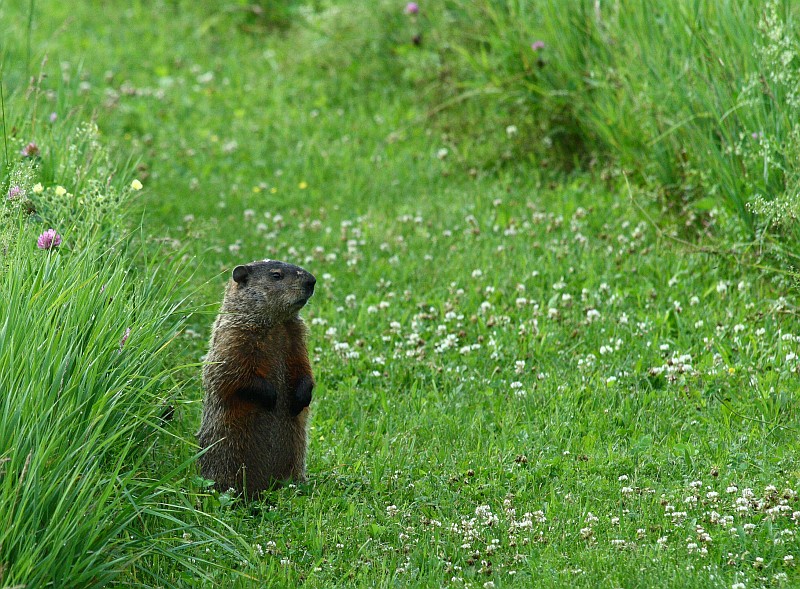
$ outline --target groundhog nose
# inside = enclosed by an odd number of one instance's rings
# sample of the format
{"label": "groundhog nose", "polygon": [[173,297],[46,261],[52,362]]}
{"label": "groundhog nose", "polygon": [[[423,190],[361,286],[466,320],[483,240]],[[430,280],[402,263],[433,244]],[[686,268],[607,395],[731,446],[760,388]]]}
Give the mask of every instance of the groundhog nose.
{"label": "groundhog nose", "polygon": [[311,274],[310,273],[306,279],[306,284],[307,288],[314,290],[313,289],[316,283],[316,278]]}

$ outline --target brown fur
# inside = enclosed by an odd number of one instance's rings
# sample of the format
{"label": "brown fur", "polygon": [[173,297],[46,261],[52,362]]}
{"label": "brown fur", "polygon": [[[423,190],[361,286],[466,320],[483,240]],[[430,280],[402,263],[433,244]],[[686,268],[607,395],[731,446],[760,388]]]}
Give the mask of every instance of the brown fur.
{"label": "brown fur", "polygon": [[[222,492],[230,488],[253,497],[283,481],[304,481],[305,474],[307,406],[297,400],[297,389],[307,388],[309,403],[313,381],[305,342],[306,328],[298,312],[313,292],[314,277],[302,268],[280,262],[266,260],[238,267],[228,284],[221,311],[215,322],[203,372],[205,393],[202,423],[198,436],[202,448],[209,448],[199,459],[202,476],[215,481],[216,488]],[[248,393],[254,382],[266,384],[276,394],[273,407],[262,395]],[[275,281],[274,274],[280,270],[282,278]]]}

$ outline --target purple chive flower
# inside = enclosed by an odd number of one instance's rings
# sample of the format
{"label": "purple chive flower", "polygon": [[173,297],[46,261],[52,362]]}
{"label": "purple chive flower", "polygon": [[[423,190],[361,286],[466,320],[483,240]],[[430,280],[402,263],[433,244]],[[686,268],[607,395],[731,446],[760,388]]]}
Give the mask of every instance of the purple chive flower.
{"label": "purple chive flower", "polygon": [[27,157],[32,158],[38,156],[40,152],[38,145],[34,142],[30,142],[20,152],[23,157]]}
{"label": "purple chive flower", "polygon": [[544,41],[538,40],[531,44],[531,49],[535,52],[537,52],[545,47],[545,45]]}
{"label": "purple chive flower", "polygon": [[130,328],[127,328],[124,333],[121,339],[119,346],[119,349],[121,352],[130,334],[131,330]]}
{"label": "purple chive flower", "polygon": [[37,247],[40,249],[48,250],[59,246],[62,241],[61,237],[54,229],[50,228],[39,236],[37,243]]}
{"label": "purple chive flower", "polygon": [[419,5],[415,2],[410,2],[406,5],[405,9],[405,13],[410,15],[414,15],[418,14],[419,10]]}
{"label": "purple chive flower", "polygon": [[10,200],[15,200],[23,197],[25,193],[21,187],[17,185],[10,187],[7,193],[7,198]]}

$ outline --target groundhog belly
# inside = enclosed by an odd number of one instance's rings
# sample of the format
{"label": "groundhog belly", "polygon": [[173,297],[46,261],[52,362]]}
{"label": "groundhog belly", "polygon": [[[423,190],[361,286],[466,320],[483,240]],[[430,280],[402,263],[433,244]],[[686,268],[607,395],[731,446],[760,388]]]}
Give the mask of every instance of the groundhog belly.
{"label": "groundhog belly", "polygon": [[288,480],[303,481],[305,476],[305,457],[306,441],[305,424],[307,411],[303,411],[298,417],[292,417],[280,410],[271,412],[255,411],[245,416],[239,416],[234,420],[224,419],[210,419],[205,421],[199,435],[201,447],[213,446],[199,459],[202,475],[216,482],[216,488],[221,491],[246,488],[249,495],[253,495]]}
{"label": "groundhog belly", "polygon": [[305,430],[302,417],[294,418],[275,412],[259,413],[254,419],[252,446],[248,449],[245,464],[249,469],[257,470],[260,478],[276,481],[295,479],[303,476],[305,460]]}

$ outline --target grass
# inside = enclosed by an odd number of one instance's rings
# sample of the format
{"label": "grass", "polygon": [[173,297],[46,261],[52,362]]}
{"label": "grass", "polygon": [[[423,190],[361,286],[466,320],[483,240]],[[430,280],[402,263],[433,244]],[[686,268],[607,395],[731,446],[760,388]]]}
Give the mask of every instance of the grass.
{"label": "grass", "polygon": [[[525,129],[502,101],[480,113],[474,101],[460,100],[434,114],[447,98],[431,71],[456,76],[452,58],[427,46],[448,14],[403,15],[403,4],[326,3],[295,11],[289,29],[254,33],[238,10],[218,10],[187,2],[65,7],[39,1],[33,21],[33,48],[47,57],[35,136],[16,135],[13,153],[31,139],[54,157],[47,188],[60,184],[76,194],[90,193],[89,185],[68,185],[70,167],[59,167],[59,142],[45,134],[50,111],[67,126],[93,116],[101,130],[100,140],[122,159],[133,157],[145,188],[137,197],[150,247],[192,268],[190,284],[156,264],[139,264],[140,286],[128,285],[117,261],[142,259],[134,251],[98,268],[92,257],[63,272],[108,272],[123,291],[109,320],[119,326],[135,310],[142,327],[124,345],[136,374],[149,375],[136,403],[128,412],[102,414],[147,441],[147,453],[117,452],[127,434],[112,435],[110,461],[85,470],[103,482],[111,473],[136,471],[161,482],[115,496],[122,518],[138,514],[134,547],[153,537],[164,541],[151,553],[87,563],[132,585],[221,586],[685,587],[788,586],[798,583],[797,430],[798,321],[790,271],[766,271],[751,259],[716,254],[674,238],[681,229],[643,189],[604,169],[566,174],[542,168],[519,146]],[[180,466],[192,459],[202,397],[199,366],[227,272],[239,263],[268,256],[302,264],[318,277],[318,290],[305,313],[317,383],[309,436],[309,483],[276,491],[261,504],[247,506],[230,496],[211,493]],[[5,274],[18,335],[29,320],[47,333],[64,279],[50,283],[49,305],[23,311],[26,275],[42,280],[41,260],[61,260],[52,254],[34,257],[29,228],[21,256],[31,272]],[[40,556],[30,547],[21,559],[7,547],[30,540],[22,516],[0,548],[15,582],[29,582]],[[6,64],[25,52],[24,9],[0,4]],[[108,330],[87,378],[110,378],[103,370],[119,358],[119,331]],[[146,318],[178,332],[171,355],[141,366],[161,344]],[[40,359],[43,375],[64,363],[76,326]],[[17,106],[23,98],[20,70],[3,70]],[[150,426],[166,400],[177,408],[168,428]],[[175,522],[157,513],[159,491],[167,494]],[[20,387],[14,406],[47,403]],[[170,323],[175,301],[189,297],[183,322]],[[66,448],[85,424],[77,420],[55,447]],[[55,208],[50,218],[67,224],[77,212]],[[87,540],[74,539],[66,547],[85,559]],[[728,231],[725,220],[706,218],[709,233]],[[15,383],[39,383],[19,366]],[[409,39],[421,29],[424,43],[420,52]],[[14,472],[21,472],[25,457],[14,452]],[[4,475],[0,482],[13,491],[17,479]],[[25,477],[32,493],[48,489]],[[82,406],[77,383],[69,402]],[[55,461],[66,473],[77,464]],[[37,514],[58,513],[45,503]],[[126,539],[110,532],[108,544]],[[122,193],[130,175],[117,179]]]}
{"label": "grass", "polygon": [[[137,256],[124,243],[105,249],[97,236],[85,240],[80,251],[39,251],[32,255],[36,238],[30,227],[21,227],[23,237],[8,257],[9,270],[0,279],[3,323],[0,332],[0,369],[3,394],[0,424],[1,470],[0,505],[3,582],[9,586],[24,584],[84,587],[105,585],[152,553],[172,555],[171,562],[193,568],[184,556],[172,553],[185,549],[177,539],[184,532],[196,534],[199,544],[210,542],[221,548],[225,545],[199,527],[202,521],[176,492],[175,484],[187,476],[185,464],[175,463],[155,472],[151,463],[164,433],[161,417],[174,389],[174,367],[167,365],[165,352],[182,320],[171,297],[180,274],[167,274],[170,266],[146,262],[144,279],[135,278],[126,265],[107,263],[116,256]],[[146,570],[142,578],[158,580]],[[157,524],[157,534],[146,529]]]}
{"label": "grass", "polygon": [[[798,47],[794,34],[797,6],[780,0],[709,3],[663,3],[655,9],[650,2],[635,0],[602,6],[590,0],[566,3],[557,0],[538,2],[452,1],[432,6],[428,29],[433,39],[428,50],[438,52],[457,73],[442,85],[457,100],[468,96],[495,111],[500,104],[515,115],[517,150],[537,153],[539,162],[565,166],[598,165],[628,175],[660,196],[665,206],[701,219],[714,207],[732,216],[732,224],[723,232],[726,236],[751,241],[757,238],[777,251],[797,241],[789,211],[796,207],[794,118]],[[452,20],[449,27],[435,26],[443,17]]]}

